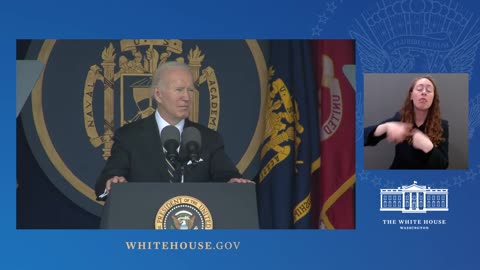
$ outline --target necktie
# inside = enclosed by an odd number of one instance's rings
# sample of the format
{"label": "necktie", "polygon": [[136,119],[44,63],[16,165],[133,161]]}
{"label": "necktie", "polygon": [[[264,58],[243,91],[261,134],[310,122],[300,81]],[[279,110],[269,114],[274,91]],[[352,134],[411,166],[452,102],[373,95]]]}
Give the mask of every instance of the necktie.
{"label": "necktie", "polygon": [[169,174],[169,180],[171,183],[178,182],[177,180],[177,176],[176,171],[174,164],[173,164],[166,158],[167,165],[167,169]]}

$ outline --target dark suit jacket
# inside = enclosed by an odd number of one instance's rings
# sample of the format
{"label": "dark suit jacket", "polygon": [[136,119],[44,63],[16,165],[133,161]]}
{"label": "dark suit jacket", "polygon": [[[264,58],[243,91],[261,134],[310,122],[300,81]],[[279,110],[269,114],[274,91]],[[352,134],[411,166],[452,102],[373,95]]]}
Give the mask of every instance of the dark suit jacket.
{"label": "dark suit jacket", "polygon": [[[170,182],[165,158],[158,128],[154,113],[146,118],[126,125],[116,131],[114,137],[114,143],[112,149],[111,155],[106,164],[97,181],[95,189],[97,196],[104,192],[107,180],[114,176],[124,176],[128,182]],[[206,127],[190,121],[186,119],[184,128],[191,126],[196,128],[200,131],[202,142],[200,157],[204,160],[194,165],[186,166],[184,174],[185,182],[225,182],[234,177],[242,177],[236,168],[234,164],[225,153],[224,148],[223,140],[220,134]]]}

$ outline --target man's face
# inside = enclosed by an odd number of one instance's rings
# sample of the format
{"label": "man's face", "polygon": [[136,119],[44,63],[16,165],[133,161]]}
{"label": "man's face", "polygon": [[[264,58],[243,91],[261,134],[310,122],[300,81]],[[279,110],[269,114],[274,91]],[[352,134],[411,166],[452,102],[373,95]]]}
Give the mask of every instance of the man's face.
{"label": "man's face", "polygon": [[415,85],[411,93],[411,99],[413,102],[415,109],[420,110],[427,110],[431,107],[435,93],[435,90],[433,85],[431,81],[425,78],[421,78],[423,79],[418,80]]}
{"label": "man's face", "polygon": [[156,100],[158,104],[158,109],[161,116],[168,122],[173,125],[177,124],[180,121],[188,117],[191,109],[192,99],[194,89],[193,80],[191,73],[182,69],[173,69],[166,71],[164,77],[163,84],[157,87],[154,91]]}

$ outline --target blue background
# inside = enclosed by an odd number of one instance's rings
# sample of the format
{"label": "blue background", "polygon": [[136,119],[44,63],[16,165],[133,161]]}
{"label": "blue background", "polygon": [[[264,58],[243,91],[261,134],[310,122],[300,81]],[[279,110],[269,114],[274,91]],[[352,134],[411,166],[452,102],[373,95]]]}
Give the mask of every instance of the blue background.
{"label": "blue background", "polygon": [[[4,92],[0,101],[0,108],[5,115],[1,138],[3,142],[3,153],[0,164],[3,175],[0,200],[3,210],[1,264],[14,269],[33,269],[50,267],[54,269],[88,269],[96,267],[122,269],[132,269],[178,267],[249,269],[293,268],[338,269],[366,268],[371,269],[477,269],[480,264],[478,255],[480,198],[477,191],[480,186],[480,157],[477,151],[480,133],[476,131],[479,114],[479,74],[472,72],[480,70],[478,42],[473,44],[473,62],[463,70],[444,70],[444,72],[470,72],[470,115],[469,170],[443,172],[433,171],[420,172],[362,171],[363,147],[359,143],[362,134],[357,133],[357,148],[356,231],[239,231],[235,230],[195,232],[71,230],[16,230],[15,217],[15,120],[13,116],[15,104],[15,40],[23,38],[102,38],[207,38],[224,39],[257,38],[261,39],[280,38],[351,38],[353,25],[373,16],[385,4],[399,2],[405,7],[422,8],[409,1],[322,1],[293,1],[289,3],[246,1],[215,3],[211,1],[181,1],[182,5],[171,2],[123,1],[87,1],[74,3],[45,1],[10,1],[1,5],[0,18],[2,33],[1,52],[4,56],[0,66]],[[449,212],[411,215],[379,212],[379,189],[411,184],[414,179],[420,184],[449,189]],[[125,247],[124,241],[241,241],[239,251],[129,251]],[[394,225],[383,225],[381,220],[398,218],[446,219],[448,224],[432,226],[425,231],[403,231]],[[480,5],[474,0],[456,1],[438,1],[448,6],[447,10],[461,7],[473,30],[468,34],[478,41]],[[357,132],[362,124],[362,99],[364,67],[360,56],[371,52],[359,47],[357,42]],[[417,13],[404,11],[407,21],[414,20]],[[370,65],[368,72],[383,72],[382,68],[372,69]],[[411,72],[432,72],[437,70],[416,70]]]}

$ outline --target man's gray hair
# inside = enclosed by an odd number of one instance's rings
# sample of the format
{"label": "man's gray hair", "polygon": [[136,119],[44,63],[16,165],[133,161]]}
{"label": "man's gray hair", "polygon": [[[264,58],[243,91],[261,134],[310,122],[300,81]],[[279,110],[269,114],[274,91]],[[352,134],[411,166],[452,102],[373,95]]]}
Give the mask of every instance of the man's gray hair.
{"label": "man's gray hair", "polygon": [[154,74],[152,80],[151,89],[151,93],[152,97],[154,94],[154,90],[156,87],[160,87],[164,86],[165,73],[170,70],[179,69],[185,70],[191,74],[193,79],[193,74],[190,68],[187,64],[181,62],[171,61],[169,62],[161,63],[157,68]]}

